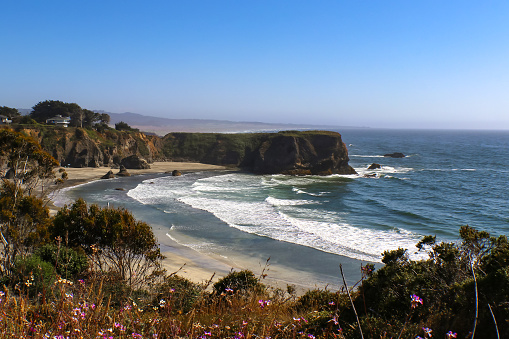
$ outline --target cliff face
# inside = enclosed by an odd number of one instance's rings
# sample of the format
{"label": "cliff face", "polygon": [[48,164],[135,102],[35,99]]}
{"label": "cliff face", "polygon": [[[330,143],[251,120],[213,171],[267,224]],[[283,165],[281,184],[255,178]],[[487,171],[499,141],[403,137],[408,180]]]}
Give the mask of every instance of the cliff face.
{"label": "cliff face", "polygon": [[314,131],[301,132],[291,131],[276,133],[229,134],[197,133],[170,133],[162,138],[157,136],[148,136],[142,133],[107,130],[101,132],[76,128],[40,130],[32,129],[23,131],[39,140],[42,146],[59,161],[62,166],[79,167],[117,166],[127,157],[136,156],[149,162],[166,160],[199,162],[243,168],[256,173],[265,174],[276,174],[306,175],[353,174],[356,172],[348,165],[348,152],[338,132]]}
{"label": "cliff face", "polygon": [[164,151],[168,157],[174,160],[198,161],[211,164],[236,166],[261,174],[279,174],[303,175],[314,174],[318,175],[341,174],[356,174],[355,170],[348,165],[348,152],[339,133],[333,132],[318,131],[304,132],[291,131],[276,133],[230,134],[208,134],[174,133],[169,134],[164,137]]}
{"label": "cliff face", "polygon": [[162,160],[160,151],[161,145],[161,139],[156,136],[148,136],[142,133],[128,132],[121,132],[108,130],[102,133],[96,131],[77,128],[54,128],[52,129],[25,129],[23,132],[33,137],[41,143],[42,147],[52,155],[62,166],[75,167],[85,167],[118,166],[122,159],[135,155],[145,159],[149,162],[157,160]]}
{"label": "cliff face", "polygon": [[296,175],[307,175],[354,174],[355,170],[348,165],[348,152],[339,135],[309,134],[311,135],[281,135],[265,141],[257,151],[254,157],[253,171],[257,173],[272,174],[276,173]]}

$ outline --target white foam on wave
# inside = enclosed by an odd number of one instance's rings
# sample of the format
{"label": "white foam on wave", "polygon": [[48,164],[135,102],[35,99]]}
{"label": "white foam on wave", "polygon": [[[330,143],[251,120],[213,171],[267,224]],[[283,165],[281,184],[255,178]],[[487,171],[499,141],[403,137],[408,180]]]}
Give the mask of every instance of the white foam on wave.
{"label": "white foam on wave", "polygon": [[[208,211],[227,224],[242,231],[279,240],[310,247],[327,252],[350,257],[362,260],[380,262],[383,251],[395,249],[401,247],[410,248],[419,240],[418,236],[402,230],[392,231],[381,231],[364,228],[359,228],[337,220],[335,222],[309,219],[312,213],[308,211],[303,213],[295,213],[306,217],[293,217],[278,208],[282,206],[287,209],[297,205],[274,205],[266,201],[262,202],[245,202],[218,200],[194,197],[182,197],[178,200],[195,208]],[[323,214],[323,211],[316,210],[315,215]],[[329,218],[335,216],[331,214]]]}
{"label": "white foam on wave", "polygon": [[383,166],[379,169],[369,169],[366,167],[359,167],[355,168],[355,169],[359,176],[364,177],[382,178],[383,177],[392,177],[391,174],[397,174],[406,173],[414,171],[414,168],[406,167],[397,167],[387,166]]}
{"label": "white foam on wave", "polygon": [[457,169],[458,168],[448,169],[440,169],[434,168],[436,169],[424,169],[421,171],[440,171],[444,172],[457,171],[477,171],[477,169],[473,168]]}
{"label": "white foam on wave", "polygon": [[307,200],[289,199],[280,199],[269,196],[264,200],[268,203],[273,206],[294,206],[301,205],[316,204],[320,204],[320,202],[311,200]]}
{"label": "white foam on wave", "polygon": [[294,192],[297,194],[305,194],[310,196],[319,197],[326,195],[331,193],[332,192],[324,191],[317,193],[311,193],[303,190],[296,187],[293,187],[292,190]]}
{"label": "white foam on wave", "polygon": [[[345,214],[316,208],[310,208],[311,204],[318,204],[322,202],[319,197],[311,199],[285,199],[259,194],[268,187],[276,187],[298,192],[298,186],[307,183],[326,182],[335,183],[334,178],[297,177],[261,176],[244,175],[235,173],[194,180],[178,180],[166,177],[143,182],[134,189],[129,191],[128,195],[144,204],[155,204],[159,203],[170,204],[175,199],[194,208],[207,211],[230,226],[245,232],[314,248],[322,251],[364,260],[379,262],[384,251],[401,247],[411,249],[421,236],[400,229],[388,230],[379,230],[352,226],[344,220]],[[239,188],[244,191],[259,192],[248,199],[241,199],[236,193]],[[191,247],[198,249],[202,245],[191,243]],[[303,197],[308,193],[302,190]],[[205,248],[212,245],[206,243]]]}

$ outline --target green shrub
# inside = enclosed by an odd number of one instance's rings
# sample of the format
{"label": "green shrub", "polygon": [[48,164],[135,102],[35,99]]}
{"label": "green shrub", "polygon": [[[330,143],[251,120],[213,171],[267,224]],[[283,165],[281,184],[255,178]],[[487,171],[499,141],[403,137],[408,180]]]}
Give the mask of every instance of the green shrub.
{"label": "green shrub", "polygon": [[58,247],[57,245],[51,244],[47,244],[37,249],[35,252],[41,259],[56,267],[56,272],[62,277],[67,279],[75,277],[85,271],[88,267],[88,261],[85,255],[65,246]]}
{"label": "green shrub", "polygon": [[11,284],[19,289],[28,291],[30,296],[34,296],[41,292],[47,291],[54,282],[56,278],[55,269],[51,264],[43,260],[37,255],[33,254],[24,258],[18,258],[15,262],[12,275],[11,276]]}
{"label": "green shrub", "polygon": [[297,300],[296,305],[297,310],[300,311],[317,310],[319,311],[335,309],[337,304],[339,301],[339,294],[326,290],[315,289],[308,291]]}
{"label": "green shrub", "polygon": [[216,293],[223,293],[227,292],[236,293],[241,293],[263,289],[264,285],[259,282],[252,271],[246,270],[235,272],[231,272],[213,285],[213,288]]}
{"label": "green shrub", "polygon": [[186,313],[190,311],[201,293],[203,292],[203,286],[196,284],[185,278],[175,275],[165,277],[164,281],[155,288],[157,295],[153,302],[153,307],[159,307],[164,312],[175,312],[179,311]]}

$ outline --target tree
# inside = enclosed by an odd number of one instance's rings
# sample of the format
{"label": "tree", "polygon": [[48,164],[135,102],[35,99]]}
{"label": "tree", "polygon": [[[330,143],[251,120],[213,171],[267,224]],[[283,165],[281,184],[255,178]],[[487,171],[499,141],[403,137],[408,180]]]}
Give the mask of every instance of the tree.
{"label": "tree", "polygon": [[[53,183],[55,178],[54,168],[58,166],[58,162],[48,153],[44,151],[38,142],[32,138],[21,133],[8,129],[2,129],[0,132],[0,157],[5,157],[7,161],[7,165],[10,169],[12,180],[16,189],[12,192],[16,193],[20,190],[23,194],[30,195],[38,193],[41,198],[48,192],[46,191],[48,182]],[[39,192],[34,191],[36,187],[40,188]]]}
{"label": "tree", "polygon": [[83,109],[79,109],[74,111],[69,114],[71,121],[71,125],[75,127],[92,128],[94,124],[100,121],[101,115],[90,110],[86,109]]}
{"label": "tree", "polygon": [[134,129],[129,125],[126,123],[122,121],[119,122],[115,124],[115,129],[119,131],[139,131],[138,129]]}
{"label": "tree", "polygon": [[100,116],[99,121],[100,119],[100,123],[108,125],[110,123],[111,119],[110,115],[106,113],[101,113]]}
{"label": "tree", "polygon": [[42,199],[24,194],[20,187],[16,187],[14,183],[4,180],[0,192],[0,237],[2,244],[2,254],[0,264],[0,272],[7,275],[11,270],[16,258],[20,257],[24,257],[31,253],[33,246],[44,243],[47,239],[47,230],[50,220],[48,208],[45,207]]}
{"label": "tree", "polygon": [[73,115],[80,114],[79,112],[82,110],[80,106],[75,103],[66,103],[61,101],[49,100],[41,102],[32,107],[32,111],[30,114],[31,118],[41,123],[45,123],[47,119],[51,118],[57,115],[65,116],[70,117]]}
{"label": "tree", "polygon": [[51,227],[51,235],[55,237],[60,236],[68,241],[69,246],[83,249],[92,263],[94,268],[104,272],[115,272],[131,287],[136,287],[145,283],[160,273],[162,256],[156,239],[150,226],[143,222],[136,220],[128,210],[121,208],[101,208],[95,204],[88,206],[83,199],[79,199],[70,206],[66,206],[58,212]]}
{"label": "tree", "polygon": [[17,117],[18,117],[21,115],[17,108],[12,108],[5,106],[0,106],[0,115],[3,115],[11,119]]}
{"label": "tree", "polygon": [[[49,212],[45,206],[48,199],[48,183],[55,181],[54,169],[58,164],[54,158],[42,149],[36,141],[27,136],[9,129],[1,129],[0,134],[0,157],[6,159],[8,171],[0,186],[0,237],[2,248],[1,252],[0,271],[7,274],[11,269],[17,256],[23,257],[30,252],[34,245],[43,242],[46,237],[46,231],[49,220]],[[62,179],[67,173],[62,172]]]}

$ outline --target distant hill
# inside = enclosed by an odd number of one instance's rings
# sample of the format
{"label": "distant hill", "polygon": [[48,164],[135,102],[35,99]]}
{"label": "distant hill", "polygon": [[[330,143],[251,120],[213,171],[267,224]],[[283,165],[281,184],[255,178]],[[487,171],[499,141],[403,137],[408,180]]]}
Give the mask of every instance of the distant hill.
{"label": "distant hill", "polygon": [[159,135],[164,135],[171,132],[215,132],[219,133],[252,132],[269,132],[285,130],[299,130],[322,129],[336,129],[341,127],[334,126],[295,124],[277,124],[258,122],[240,122],[223,120],[195,119],[172,119],[157,117],[147,116],[135,113],[114,113],[102,111],[95,111],[99,113],[106,113],[110,115],[112,125],[121,121],[125,122],[132,127],[140,129],[142,131],[155,133]]}
{"label": "distant hill", "polygon": [[[234,121],[206,119],[176,119],[148,116],[130,112],[122,113],[113,113],[102,110],[96,110],[93,112],[102,113],[106,113],[110,115],[111,119],[110,123],[112,126],[118,122],[122,121],[128,124],[132,127],[144,132],[148,132],[163,136],[171,132],[205,132],[228,133],[257,132],[275,132],[285,130],[339,130],[353,127],[341,126],[299,124],[284,124],[257,122]],[[22,115],[26,115],[30,113],[32,109],[18,109]]]}

